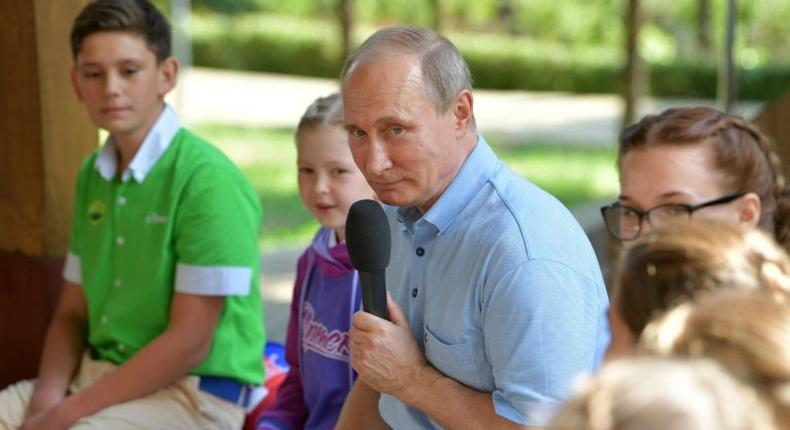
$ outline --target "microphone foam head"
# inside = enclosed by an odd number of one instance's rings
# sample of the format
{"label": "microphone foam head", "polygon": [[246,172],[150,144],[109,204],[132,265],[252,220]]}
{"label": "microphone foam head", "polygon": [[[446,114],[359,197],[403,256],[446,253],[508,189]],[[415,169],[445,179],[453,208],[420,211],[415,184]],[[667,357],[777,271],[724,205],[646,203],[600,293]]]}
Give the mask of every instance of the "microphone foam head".
{"label": "microphone foam head", "polygon": [[350,207],[345,226],[345,233],[347,245],[352,264],[358,271],[367,272],[374,272],[384,270],[389,263],[391,248],[390,228],[388,220],[380,204],[374,200],[367,199],[357,201]]}

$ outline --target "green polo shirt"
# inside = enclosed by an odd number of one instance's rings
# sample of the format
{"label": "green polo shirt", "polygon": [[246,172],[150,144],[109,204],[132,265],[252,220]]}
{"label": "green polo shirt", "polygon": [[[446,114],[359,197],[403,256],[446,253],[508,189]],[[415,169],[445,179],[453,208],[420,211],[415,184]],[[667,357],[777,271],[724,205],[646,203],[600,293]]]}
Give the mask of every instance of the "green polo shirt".
{"label": "green polo shirt", "polygon": [[[226,296],[225,303],[208,356],[191,374],[231,377],[243,382],[261,384],[263,377],[261,353],[265,340],[259,284],[259,253],[257,237],[261,216],[258,197],[240,171],[220,151],[183,128],[175,128],[170,142],[145,142],[135,157],[154,157],[145,174],[104,177],[96,161],[102,154],[102,149],[85,160],[79,175],[75,211],[65,278],[82,285],[88,305],[89,321],[89,344],[98,358],[122,364],[164,331],[168,325],[170,308],[174,292]],[[156,144],[165,146],[158,154]]]}

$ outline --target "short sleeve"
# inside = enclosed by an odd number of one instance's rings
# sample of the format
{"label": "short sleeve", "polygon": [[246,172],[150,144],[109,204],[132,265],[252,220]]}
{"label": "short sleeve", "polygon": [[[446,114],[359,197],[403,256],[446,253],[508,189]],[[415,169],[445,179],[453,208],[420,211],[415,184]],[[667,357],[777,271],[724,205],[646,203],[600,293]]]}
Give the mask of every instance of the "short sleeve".
{"label": "short sleeve", "polygon": [[608,340],[608,330],[604,318],[607,302],[605,295],[601,297],[602,288],[593,281],[582,276],[562,263],[548,260],[529,260],[486,286],[483,305],[483,325],[486,353],[492,365],[495,383],[493,402],[497,414],[517,423],[543,427],[567,394],[575,378],[595,370]]}
{"label": "short sleeve", "polygon": [[229,166],[210,164],[196,169],[181,197],[182,201],[177,206],[174,238],[177,264],[176,271],[175,289],[179,292],[202,295],[248,295],[253,276],[257,276],[257,268],[259,263],[258,236],[261,214],[257,196],[240,173]]}

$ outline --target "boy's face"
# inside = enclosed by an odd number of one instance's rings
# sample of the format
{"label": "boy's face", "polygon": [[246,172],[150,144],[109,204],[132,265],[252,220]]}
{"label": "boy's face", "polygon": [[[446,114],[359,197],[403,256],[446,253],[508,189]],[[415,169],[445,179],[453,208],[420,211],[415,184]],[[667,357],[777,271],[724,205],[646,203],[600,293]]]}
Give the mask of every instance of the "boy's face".
{"label": "boy's face", "polygon": [[141,36],[127,32],[96,32],[82,40],[82,47],[76,58],[76,64],[71,73],[71,80],[79,99],[85,106],[90,117],[94,124],[109,131],[115,140],[140,143],[160,115],[164,96],[175,86],[178,65],[174,58],[169,58],[157,65],[155,53],[149,49]]}

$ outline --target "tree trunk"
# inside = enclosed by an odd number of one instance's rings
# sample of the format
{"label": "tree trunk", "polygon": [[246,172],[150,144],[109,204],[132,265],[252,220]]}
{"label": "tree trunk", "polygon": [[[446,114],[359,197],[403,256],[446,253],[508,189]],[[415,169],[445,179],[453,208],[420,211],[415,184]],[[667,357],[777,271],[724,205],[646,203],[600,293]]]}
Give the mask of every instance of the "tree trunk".
{"label": "tree trunk", "polygon": [[519,34],[518,24],[516,20],[515,7],[512,0],[498,0],[497,15],[502,29],[507,29],[508,34],[515,36]]}
{"label": "tree trunk", "polygon": [[626,126],[633,123],[636,117],[638,104],[640,98],[644,91],[646,79],[644,66],[639,53],[638,44],[639,33],[641,28],[642,22],[639,0],[628,0],[626,14],[626,60],[623,77],[623,95],[625,106],[623,121],[623,125]]}
{"label": "tree trunk", "polygon": [[442,17],[441,0],[431,0],[431,5],[433,10],[432,21],[432,28],[436,33],[440,33],[442,30]]}
{"label": "tree trunk", "polygon": [[352,32],[353,34],[353,0],[339,0],[338,9],[338,16],[341,33],[341,64],[344,62],[353,49]]}
{"label": "tree trunk", "polygon": [[699,47],[706,58],[710,58],[712,51],[712,43],[710,23],[711,19],[710,0],[698,0],[697,31]]}
{"label": "tree trunk", "polygon": [[720,103],[724,112],[730,113],[735,103],[737,96],[736,73],[734,57],[735,24],[737,9],[736,0],[727,0],[727,8],[724,49],[723,56],[719,69],[718,90]]}

